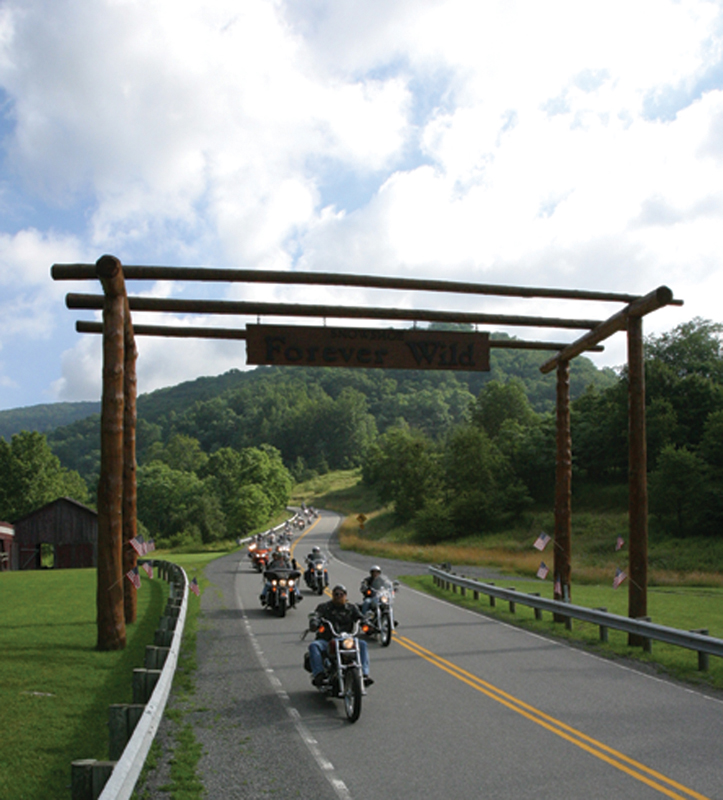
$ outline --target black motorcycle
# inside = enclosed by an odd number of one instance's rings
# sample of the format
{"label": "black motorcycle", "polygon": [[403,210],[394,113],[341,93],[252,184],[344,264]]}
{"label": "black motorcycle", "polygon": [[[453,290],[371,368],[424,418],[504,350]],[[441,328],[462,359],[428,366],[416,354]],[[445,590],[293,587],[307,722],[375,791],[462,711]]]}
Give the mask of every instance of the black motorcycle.
{"label": "black motorcycle", "polygon": [[326,562],[322,557],[318,557],[308,562],[307,569],[304,574],[304,579],[307,586],[313,593],[321,595],[329,583],[328,572]]}
{"label": "black motorcycle", "polygon": [[[362,672],[360,648],[358,637],[360,622],[356,622],[351,633],[337,632],[328,620],[321,619],[317,630],[322,633],[325,625],[332,634],[323,659],[324,672],[323,680],[317,688],[323,694],[343,699],[346,716],[352,723],[357,721],[361,712],[362,697],[366,694]],[[304,669],[312,672],[308,650],[304,659]]]}
{"label": "black motorcycle", "polygon": [[273,610],[279,617],[285,617],[287,609],[295,607],[297,602],[297,585],[301,574],[298,570],[291,568],[277,568],[265,570],[264,576],[267,582],[265,593],[262,598],[262,604],[267,608]]}

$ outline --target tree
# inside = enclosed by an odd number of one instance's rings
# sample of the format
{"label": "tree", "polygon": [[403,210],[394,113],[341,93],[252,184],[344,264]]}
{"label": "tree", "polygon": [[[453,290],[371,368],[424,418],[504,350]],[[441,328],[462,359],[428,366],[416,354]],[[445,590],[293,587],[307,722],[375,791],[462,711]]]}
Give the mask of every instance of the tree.
{"label": "tree", "polygon": [[61,497],[69,497],[83,503],[88,503],[88,489],[86,483],[77,472],[63,468],[58,458],[52,453],[44,434],[24,431],[13,436],[9,445],[4,439],[0,439],[0,518],[13,522],[33,511]]}
{"label": "tree", "polygon": [[504,422],[512,419],[523,426],[531,425],[536,420],[536,415],[529,402],[522,383],[519,379],[514,378],[506,382],[490,381],[479,394],[471,412],[472,423],[485,430],[489,437],[493,439],[497,436]]}
{"label": "tree", "polygon": [[201,480],[195,473],[173,469],[162,461],[154,461],[138,469],[137,513],[139,519],[155,539],[173,545],[192,543],[205,543],[225,538],[228,534],[225,517],[218,498],[211,490],[209,482]]}
{"label": "tree", "polygon": [[401,521],[408,521],[431,500],[440,496],[442,485],[438,456],[430,440],[419,432],[403,428],[392,428],[382,435],[367,452],[362,469],[363,480],[368,485],[374,487],[382,503],[393,503],[396,516]]}
{"label": "tree", "polygon": [[457,536],[493,531],[503,524],[518,516],[531,502],[526,488],[514,474],[509,461],[484,430],[474,426],[461,426],[452,433],[445,449],[444,458],[444,489],[452,520]]}
{"label": "tree", "polygon": [[680,448],[669,445],[662,450],[658,460],[658,468],[650,475],[649,484],[650,511],[658,517],[666,528],[675,535],[684,536],[699,532],[699,526],[705,490],[705,464],[697,455],[684,447]]}
{"label": "tree", "polygon": [[184,434],[174,434],[165,445],[157,441],[150,447],[145,461],[149,462],[155,460],[162,461],[174,469],[182,471],[200,473],[208,460],[208,456],[202,449],[198,439]]}

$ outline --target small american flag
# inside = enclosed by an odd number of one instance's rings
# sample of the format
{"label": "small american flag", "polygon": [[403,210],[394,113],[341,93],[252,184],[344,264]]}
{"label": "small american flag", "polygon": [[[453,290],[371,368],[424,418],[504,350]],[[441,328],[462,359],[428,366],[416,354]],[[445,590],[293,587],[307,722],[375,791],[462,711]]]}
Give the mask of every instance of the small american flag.
{"label": "small american flag", "polygon": [[194,577],[191,581],[189,585],[190,590],[194,593],[197,597],[200,596],[200,590],[197,581],[196,577]]}
{"label": "small american flag", "polygon": [[617,589],[626,578],[627,577],[624,571],[620,570],[621,569],[616,569],[616,573],[613,582],[613,589]]}
{"label": "small american flag", "polygon": [[143,561],[141,565],[150,579],[154,578],[153,577],[153,568],[151,563],[147,561]]}
{"label": "small american flag", "polygon": [[543,580],[548,576],[549,570],[545,563],[541,562],[536,574],[539,579]]}
{"label": "small american flag", "polygon": [[131,570],[126,573],[126,576],[131,582],[137,590],[141,588],[141,581],[138,568],[137,566]]}
{"label": "small american flag", "polygon": [[146,552],[153,552],[155,549],[155,543],[153,539],[152,539],[147,542],[146,547]]}
{"label": "small american flag", "polygon": [[620,536],[618,536],[616,541],[615,550],[618,551],[624,546],[624,539]]}
{"label": "small american flag", "polygon": [[557,596],[562,596],[562,589],[561,582],[559,576],[556,576],[554,586],[554,594]]}
{"label": "small american flag", "polygon": [[146,546],[145,541],[142,535],[139,535],[129,541],[130,545],[134,548],[139,555],[145,555],[146,551]]}
{"label": "small american flag", "polygon": [[535,541],[533,546],[540,551],[543,551],[550,540],[550,536],[544,532],[542,532]]}

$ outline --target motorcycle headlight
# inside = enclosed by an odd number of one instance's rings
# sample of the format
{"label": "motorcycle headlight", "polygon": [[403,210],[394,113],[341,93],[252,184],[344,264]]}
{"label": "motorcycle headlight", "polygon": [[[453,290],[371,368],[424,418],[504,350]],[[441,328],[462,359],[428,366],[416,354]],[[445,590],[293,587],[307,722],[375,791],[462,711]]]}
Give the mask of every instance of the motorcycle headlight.
{"label": "motorcycle headlight", "polygon": [[343,640],[342,644],[342,648],[348,650],[355,648],[354,647],[354,640],[351,638],[347,638]]}
{"label": "motorcycle headlight", "polygon": [[276,587],[277,583],[277,582],[274,578],[271,583],[272,583],[272,587]]}
{"label": "motorcycle headlight", "polygon": [[380,602],[383,603],[388,603],[389,601],[388,597],[384,596],[383,595],[380,599]]}
{"label": "motorcycle headlight", "polygon": [[279,585],[282,586],[286,586],[286,582],[287,583],[285,579],[281,579],[279,582]]}
{"label": "motorcycle headlight", "polygon": [[294,581],[295,580],[291,579],[288,581],[288,585],[291,587],[293,587],[294,583]]}

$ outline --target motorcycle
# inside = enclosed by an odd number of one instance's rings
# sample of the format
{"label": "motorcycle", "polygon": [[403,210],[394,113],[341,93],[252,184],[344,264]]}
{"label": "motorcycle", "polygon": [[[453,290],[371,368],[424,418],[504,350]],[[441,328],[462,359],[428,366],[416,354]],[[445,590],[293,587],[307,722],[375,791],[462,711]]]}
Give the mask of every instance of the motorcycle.
{"label": "motorcycle", "polygon": [[328,586],[329,581],[328,576],[328,572],[324,558],[319,558],[308,562],[308,567],[304,574],[304,579],[307,586],[312,592],[319,595],[323,594],[324,588]]}
{"label": "motorcycle", "polygon": [[287,609],[295,607],[297,602],[296,588],[301,573],[297,569],[279,568],[265,570],[264,575],[267,582],[267,587],[262,599],[262,605],[273,611],[280,617],[285,617]]}
{"label": "motorcycle", "polygon": [[372,599],[372,605],[365,617],[365,634],[372,636],[378,636],[381,646],[386,648],[390,644],[393,630],[396,626],[393,610],[393,605],[396,592],[400,585],[398,581],[385,580],[379,588],[367,590]]}
{"label": "motorcycle", "polygon": [[252,560],[252,565],[256,571],[261,572],[265,570],[271,557],[271,548],[265,544],[259,543],[251,543],[248,548],[249,550],[248,557]]}
{"label": "motorcycle", "polygon": [[[360,649],[358,640],[359,622],[355,623],[352,633],[336,631],[331,623],[325,619],[320,619],[318,631],[323,632],[325,625],[332,634],[323,659],[324,673],[324,680],[317,688],[323,694],[343,699],[346,716],[352,723],[357,721],[361,713],[362,697],[366,694],[362,672]],[[304,658],[305,671],[312,672],[308,650]]]}

